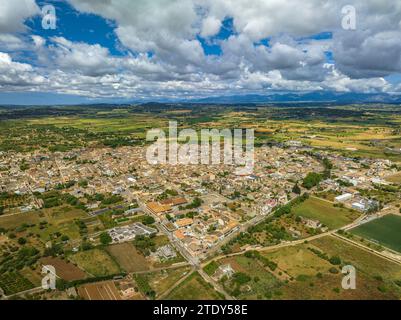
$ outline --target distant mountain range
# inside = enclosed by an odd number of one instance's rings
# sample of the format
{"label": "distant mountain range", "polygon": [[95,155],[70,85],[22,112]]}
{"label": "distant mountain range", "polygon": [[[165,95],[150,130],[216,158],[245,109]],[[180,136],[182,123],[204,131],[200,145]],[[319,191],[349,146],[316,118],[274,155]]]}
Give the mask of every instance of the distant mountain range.
{"label": "distant mountain range", "polygon": [[251,94],[245,95],[219,96],[200,99],[187,100],[181,102],[204,103],[225,103],[229,104],[242,103],[305,103],[310,102],[347,104],[352,103],[401,103],[401,95],[392,95],[384,93],[373,93],[369,94],[365,93],[347,93],[323,92],[317,91],[319,92],[299,93],[277,93],[266,95]]}
{"label": "distant mountain range", "polygon": [[386,104],[401,104],[401,94],[373,93],[342,93],[326,91],[317,91],[313,92],[278,92],[266,94],[227,95],[225,96],[213,96],[205,98],[189,99],[171,99],[167,98],[163,99],[119,99],[97,100],[77,102],[66,101],[61,97],[56,103],[46,102],[40,99],[30,103],[28,99],[24,104],[0,104],[0,106],[7,108],[27,106],[77,106],[81,105],[102,107],[107,108],[110,106],[147,105],[168,104],[284,104],[288,105],[303,104],[311,104],[309,103],[333,105],[381,103]]}

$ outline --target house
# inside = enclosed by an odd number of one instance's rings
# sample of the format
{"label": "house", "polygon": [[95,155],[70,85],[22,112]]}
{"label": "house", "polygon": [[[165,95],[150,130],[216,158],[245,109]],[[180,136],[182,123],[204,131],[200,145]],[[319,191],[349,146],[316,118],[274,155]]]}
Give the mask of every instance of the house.
{"label": "house", "polygon": [[111,237],[113,241],[113,243],[120,243],[133,240],[137,236],[141,235],[142,236],[149,236],[157,233],[157,230],[144,225],[138,222],[133,224],[125,226],[119,227],[114,228],[109,230],[109,234]]}
{"label": "house", "polygon": [[150,202],[146,204],[147,208],[147,209],[151,211],[153,214],[160,215],[168,212],[172,210],[171,206],[167,204],[165,205],[160,204],[156,202]]}
{"label": "house", "polygon": [[365,204],[358,202],[354,202],[356,203],[352,203],[352,208],[356,210],[364,212],[366,209]]}
{"label": "house", "polygon": [[170,259],[170,258],[174,258],[176,257],[176,253],[174,249],[169,245],[165,245],[157,249],[156,253],[159,258]]}
{"label": "house", "polygon": [[141,212],[143,210],[140,208],[131,208],[133,209],[129,209],[124,212],[124,216],[129,216],[133,214]]}
{"label": "house", "polygon": [[181,197],[176,197],[178,198],[172,198],[161,201],[160,200],[160,204],[164,205],[177,206],[187,204],[187,200],[185,198]]}
{"label": "house", "polygon": [[317,229],[321,227],[322,227],[322,223],[318,220],[309,219],[307,218],[301,217],[302,220],[306,226],[313,229]]}
{"label": "house", "polygon": [[231,220],[221,231],[223,232],[224,236],[227,236],[233,232],[237,231],[239,227],[239,223],[237,221]]}
{"label": "house", "polygon": [[184,219],[180,219],[175,222],[175,224],[177,228],[181,228],[186,227],[192,225],[194,221],[193,220],[192,218],[182,218]]}
{"label": "house", "polygon": [[335,201],[339,202],[343,202],[351,199],[352,198],[352,194],[348,193],[344,193],[346,194],[343,194],[339,196],[335,197]]}
{"label": "house", "polygon": [[230,264],[225,264],[227,265],[222,265],[218,268],[213,276],[214,279],[219,280],[223,277],[225,276],[229,278],[235,273],[234,269],[232,268]]}
{"label": "house", "polygon": [[174,232],[174,237],[178,239],[179,240],[183,240],[185,237],[184,231],[180,229],[175,231]]}
{"label": "house", "polygon": [[199,252],[203,249],[201,245],[196,242],[192,241],[194,242],[192,242],[187,246],[190,252],[194,254],[200,253]]}

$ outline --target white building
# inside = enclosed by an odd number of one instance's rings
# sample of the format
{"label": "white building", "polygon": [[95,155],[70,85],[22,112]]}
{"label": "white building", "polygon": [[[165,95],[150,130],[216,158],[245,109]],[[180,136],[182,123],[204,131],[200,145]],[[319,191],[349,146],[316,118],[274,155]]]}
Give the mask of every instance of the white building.
{"label": "white building", "polygon": [[362,203],[356,202],[352,204],[352,208],[359,211],[365,211],[366,209],[365,205]]}
{"label": "white building", "polygon": [[343,194],[339,196],[335,197],[335,201],[339,202],[343,202],[351,199],[352,198],[352,194],[350,193],[346,193],[344,194]]}

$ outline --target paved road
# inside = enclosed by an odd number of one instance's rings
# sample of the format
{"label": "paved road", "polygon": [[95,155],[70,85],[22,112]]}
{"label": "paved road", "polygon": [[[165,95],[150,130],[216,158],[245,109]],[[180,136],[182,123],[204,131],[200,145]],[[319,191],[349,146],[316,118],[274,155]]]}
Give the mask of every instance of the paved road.
{"label": "paved road", "polygon": [[384,259],[392,262],[397,264],[401,266],[401,262],[398,260],[388,256],[384,254],[379,251],[373,249],[363,245],[362,244],[342,236],[338,234],[333,234],[332,236],[336,237],[355,246],[356,246],[363,250],[380,257]]}
{"label": "paved road", "polygon": [[215,281],[203,271],[200,264],[200,260],[196,257],[192,256],[183,245],[182,243],[173,237],[172,233],[167,230],[167,229],[162,223],[158,222],[159,219],[148,210],[144,204],[138,201],[139,206],[141,207],[144,212],[146,212],[154,217],[156,221],[156,225],[159,229],[161,231],[167,236],[172,244],[176,249],[193,267],[202,277],[206,282],[210,284],[214,287],[216,291],[220,292],[225,298],[229,300],[233,300],[233,298]]}
{"label": "paved road", "polygon": [[235,300],[235,298],[229,295],[219,283],[215,281],[207,274],[203,271],[201,267],[200,266],[197,270],[204,280],[213,286],[216,291],[220,293],[224,296],[226,300]]}
{"label": "paved road", "polygon": [[41,292],[45,290],[41,287],[37,287],[32,289],[31,289],[17,293],[13,295],[7,296],[3,296],[1,299],[7,300],[8,299],[15,296],[19,296],[27,294],[31,294]]}
{"label": "paved road", "polygon": [[344,230],[347,228],[353,228],[359,225],[361,220],[366,216],[362,216],[350,224],[346,226],[333,230],[328,231],[323,233],[306,238],[288,242],[284,242],[276,245],[265,247],[250,247],[245,249],[238,252],[233,253],[219,256],[207,261],[203,262],[201,266],[205,266],[212,261],[216,261],[226,257],[236,256],[241,255],[248,251],[270,251],[286,247],[294,246],[299,245],[308,241],[308,242],[327,236],[334,234],[340,230]]}
{"label": "paved road", "polygon": [[182,283],[193,273],[195,269],[193,269],[189,271],[188,272],[185,276],[180,279],[172,286],[164,292],[159,296],[158,295],[157,300],[162,300],[166,297],[177,287]]}
{"label": "paved road", "polygon": [[[204,260],[201,264],[198,258],[191,255],[182,244],[182,243],[173,237],[171,232],[168,231],[164,225],[159,222],[155,222],[161,232],[162,231],[170,240],[174,246],[194,268],[202,277],[205,281],[212,285],[216,291],[220,292],[228,300],[234,300],[234,298],[227,293],[221,285],[204,272],[202,268],[212,261],[216,261],[226,257],[241,255],[250,250],[265,251],[270,251],[279,249],[285,247],[295,246],[313,240],[328,236],[334,236],[350,243],[388,260],[401,265],[401,262],[384,255],[377,251],[363,246],[337,234],[337,232],[341,230],[346,231],[365,223],[394,212],[387,210],[379,213],[371,219],[367,220],[367,215],[363,214],[350,224],[337,229],[328,231],[323,233],[306,238],[288,242],[284,242],[273,246],[258,248],[250,247],[242,251],[225,255],[221,255],[208,260]],[[246,231],[251,226],[256,225],[271,215],[262,216],[258,215],[249,221],[245,223],[235,232],[227,237],[212,249],[208,251],[207,257],[211,255],[221,248],[225,244],[240,233]],[[149,212],[144,204],[140,204],[143,211],[148,213],[153,216],[158,220],[151,212]],[[171,290],[173,290],[176,286],[187,278],[187,275],[184,280],[178,282]]]}
{"label": "paved road", "polygon": [[175,269],[187,266],[191,266],[190,265],[189,263],[185,261],[186,262],[182,262],[174,264],[169,266],[156,268],[152,268],[147,270],[140,271],[130,272],[130,274],[144,274],[154,272],[167,270],[171,269]]}

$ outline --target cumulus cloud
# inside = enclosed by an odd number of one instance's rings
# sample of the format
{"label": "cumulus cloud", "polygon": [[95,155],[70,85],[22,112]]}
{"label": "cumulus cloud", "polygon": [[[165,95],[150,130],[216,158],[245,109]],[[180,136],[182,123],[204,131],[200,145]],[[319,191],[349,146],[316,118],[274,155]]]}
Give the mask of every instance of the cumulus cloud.
{"label": "cumulus cloud", "polygon": [[217,17],[210,16],[205,19],[204,19],[202,23],[202,27],[200,35],[205,38],[216,35],[220,30],[222,25],[222,24],[221,20],[216,18]]}
{"label": "cumulus cloud", "polygon": [[92,76],[98,76],[117,72],[116,65],[116,59],[111,57],[108,49],[101,46],[99,44],[91,45],[84,43],[74,43],[62,37],[54,37],[51,39],[53,44],[51,45],[49,50],[53,53],[52,57],[54,62],[60,67],[64,69],[73,71],[78,70],[87,75]]}
{"label": "cumulus cloud", "polygon": [[341,33],[341,36],[337,34],[334,44],[334,54],[336,58],[336,62],[340,70],[352,77],[359,78],[365,78],[379,76],[385,76],[395,72],[401,72],[401,30],[382,31],[376,33],[369,30],[357,31],[351,35],[346,33]]}
{"label": "cumulus cloud", "polygon": [[[399,85],[392,85],[384,79],[388,75],[401,73],[401,2],[388,0],[160,0],[68,0],[78,12],[92,13],[115,22],[115,34],[123,47],[124,55],[113,55],[107,47],[75,41],[63,35],[47,38],[32,34],[28,41],[21,38],[20,32],[24,32],[24,20],[38,13],[38,8],[34,0],[2,0],[0,4],[0,51],[4,52],[0,62],[5,73],[1,76],[2,88],[16,88],[22,84],[33,90],[51,89],[57,92],[75,94],[93,97],[147,97],[155,96],[177,97],[202,96],[231,93],[268,92],[273,90],[298,91],[326,90],[367,92],[400,91]],[[349,4],[354,5],[357,13],[357,30],[342,30],[342,7]],[[18,63],[16,57],[20,50],[30,50],[37,55],[32,65]],[[226,18],[232,20],[232,30],[226,38],[217,37]],[[219,46],[221,52],[208,55],[202,43]],[[333,36],[318,40],[314,35],[329,31]]]}
{"label": "cumulus cloud", "polygon": [[45,80],[45,78],[39,74],[35,73],[31,65],[12,61],[12,60],[9,54],[0,52],[0,88],[5,88],[3,87],[12,88],[23,86],[34,86],[42,84]]}
{"label": "cumulus cloud", "polygon": [[25,30],[24,21],[28,18],[35,15],[40,13],[39,8],[34,0],[14,0],[10,1],[8,0],[4,0],[0,2],[0,33],[8,33],[19,32]]}

